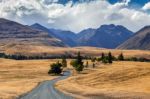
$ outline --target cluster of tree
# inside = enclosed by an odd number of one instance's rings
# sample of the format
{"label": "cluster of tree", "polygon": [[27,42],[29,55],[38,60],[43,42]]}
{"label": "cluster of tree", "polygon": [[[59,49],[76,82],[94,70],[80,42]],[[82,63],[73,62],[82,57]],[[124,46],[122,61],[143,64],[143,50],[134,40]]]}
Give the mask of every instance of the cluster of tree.
{"label": "cluster of tree", "polygon": [[143,57],[133,57],[125,58],[123,54],[124,53],[122,53],[118,56],[117,61],[133,61],[146,62],[150,62],[150,59],[147,59]]}
{"label": "cluster of tree", "polygon": [[[135,61],[146,62],[150,62],[150,59],[149,59],[142,57],[131,57],[125,58],[123,54],[124,53],[120,53],[118,56],[118,57],[113,56],[110,51],[108,54],[102,53],[100,58],[93,58],[89,56],[82,56],[82,59],[92,59],[90,60],[94,63],[96,61],[102,61],[104,63],[112,63],[114,61]],[[39,59],[62,59],[64,56],[60,55],[54,55],[50,56],[49,54],[49,56],[47,55],[27,56],[19,54],[13,55],[6,54],[4,53],[0,53],[0,58],[14,59],[17,60],[24,60]],[[68,54],[66,55],[65,56],[67,59],[75,59],[78,57],[71,55]]]}
{"label": "cluster of tree", "polygon": [[102,53],[100,58],[97,59],[97,61],[103,61],[101,62],[106,64],[107,63],[112,64],[114,59],[114,55],[113,57],[110,51],[108,54],[106,54]]}
{"label": "cluster of tree", "polygon": [[[28,56],[20,54],[16,54],[12,55],[3,53],[0,53],[0,58],[14,59],[17,60],[25,60],[38,59],[62,59],[64,57],[68,59],[76,59],[76,56],[70,54],[64,55],[44,55],[46,54],[42,55],[40,55],[34,56],[36,55],[32,56]],[[88,56],[82,56],[83,59],[90,59],[90,57]]]}
{"label": "cluster of tree", "polygon": [[132,61],[145,62],[150,62],[150,59],[147,59],[142,57],[138,58],[136,57],[132,57],[130,58],[126,58],[125,61]]}
{"label": "cluster of tree", "polygon": [[19,54],[11,55],[3,53],[0,53],[0,58],[14,59],[17,60],[24,60],[37,59],[52,59],[61,58],[61,56],[27,56]]}
{"label": "cluster of tree", "polygon": [[63,68],[67,67],[67,62],[66,58],[63,58],[61,64],[59,61],[50,65],[50,71],[49,69],[48,74],[52,74],[59,75],[62,73],[63,69]]}
{"label": "cluster of tree", "polygon": [[84,67],[83,63],[83,59],[81,55],[80,56],[80,52],[78,52],[78,54],[75,60],[71,61],[71,63],[70,64],[74,67],[76,71],[80,73],[82,70],[83,72]]}
{"label": "cluster of tree", "polygon": [[111,54],[111,52],[107,53],[109,54],[102,53],[101,56],[102,57],[96,58],[91,58],[92,63],[93,62],[98,61],[98,62],[102,61],[102,63],[110,63],[110,64],[114,62],[112,61],[133,61],[146,62],[150,62],[150,59],[145,58],[141,57],[137,58],[139,57],[133,57],[125,58],[123,54],[124,53],[121,53],[116,57]]}

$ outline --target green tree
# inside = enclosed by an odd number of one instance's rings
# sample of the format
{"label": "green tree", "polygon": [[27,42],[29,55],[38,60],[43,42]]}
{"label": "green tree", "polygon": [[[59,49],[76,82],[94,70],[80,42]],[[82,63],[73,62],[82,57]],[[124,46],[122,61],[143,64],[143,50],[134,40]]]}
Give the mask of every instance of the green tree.
{"label": "green tree", "polygon": [[107,62],[108,64],[108,58],[106,56],[102,59],[102,63],[106,64]]}
{"label": "green tree", "polygon": [[100,62],[101,60],[100,56],[98,59],[97,57],[97,61]]}
{"label": "green tree", "polygon": [[49,74],[56,74],[57,75],[62,73],[62,64],[58,62],[56,63],[54,63],[50,65],[50,69],[48,73]]}
{"label": "green tree", "polygon": [[62,62],[62,67],[67,67],[67,61],[65,57],[63,57]]}
{"label": "green tree", "polygon": [[82,59],[83,61],[81,54],[80,56],[80,52],[78,52],[77,59],[77,63],[83,65]]}
{"label": "green tree", "polygon": [[82,60],[82,55],[81,57],[80,53],[79,51],[76,59],[76,60],[71,61],[71,63],[70,64],[74,67],[76,71],[80,72],[83,71],[84,67]]}
{"label": "green tree", "polygon": [[108,63],[110,63],[111,65],[113,58],[111,52],[109,52],[108,55]]}
{"label": "green tree", "polygon": [[124,61],[124,56],[122,52],[118,57],[118,60],[123,61]]}
{"label": "green tree", "polygon": [[101,55],[101,59],[102,61],[105,57],[105,54],[103,52]]}

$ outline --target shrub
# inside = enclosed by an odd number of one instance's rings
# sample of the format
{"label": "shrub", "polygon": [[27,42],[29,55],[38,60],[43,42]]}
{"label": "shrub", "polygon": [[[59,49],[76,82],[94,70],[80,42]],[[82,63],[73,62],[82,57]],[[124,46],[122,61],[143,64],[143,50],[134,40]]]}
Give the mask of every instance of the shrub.
{"label": "shrub", "polygon": [[58,62],[56,63],[51,64],[50,68],[51,66],[51,68],[48,73],[49,74],[57,74],[57,75],[62,73],[62,67],[61,69],[62,65],[62,64]]}
{"label": "shrub", "polygon": [[91,58],[91,62],[95,62],[96,60],[95,56],[94,58]]}
{"label": "shrub", "polygon": [[95,68],[95,63],[93,63],[93,68]]}

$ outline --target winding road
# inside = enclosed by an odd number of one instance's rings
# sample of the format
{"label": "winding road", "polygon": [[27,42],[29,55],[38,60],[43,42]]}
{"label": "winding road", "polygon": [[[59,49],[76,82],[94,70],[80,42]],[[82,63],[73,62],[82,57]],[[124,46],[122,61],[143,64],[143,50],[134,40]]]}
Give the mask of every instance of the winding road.
{"label": "winding road", "polygon": [[71,74],[70,71],[65,71],[67,72],[64,72],[63,76],[59,77],[49,81],[45,81],[41,83],[35,88],[30,92],[26,94],[21,96],[21,97],[18,98],[20,99],[73,99],[73,97],[67,95],[59,91],[54,87],[55,83],[61,80],[68,78],[70,75]]}

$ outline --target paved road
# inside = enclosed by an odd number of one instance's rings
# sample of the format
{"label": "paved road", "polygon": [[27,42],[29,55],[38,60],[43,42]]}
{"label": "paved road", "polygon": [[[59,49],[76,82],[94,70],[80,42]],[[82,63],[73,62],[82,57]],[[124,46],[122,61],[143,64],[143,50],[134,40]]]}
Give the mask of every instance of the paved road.
{"label": "paved road", "polygon": [[62,93],[54,88],[54,84],[58,81],[65,79],[69,77],[71,73],[69,71],[65,71],[67,72],[64,72],[64,76],[59,77],[55,79],[49,81],[45,81],[39,84],[39,86],[38,86],[30,92],[20,97],[19,99],[73,99],[73,97],[66,95]]}

